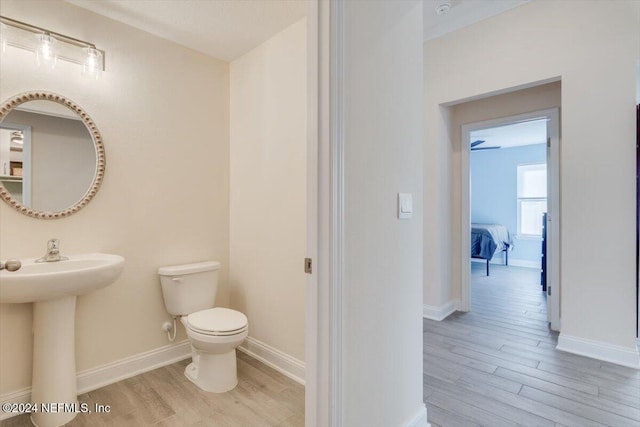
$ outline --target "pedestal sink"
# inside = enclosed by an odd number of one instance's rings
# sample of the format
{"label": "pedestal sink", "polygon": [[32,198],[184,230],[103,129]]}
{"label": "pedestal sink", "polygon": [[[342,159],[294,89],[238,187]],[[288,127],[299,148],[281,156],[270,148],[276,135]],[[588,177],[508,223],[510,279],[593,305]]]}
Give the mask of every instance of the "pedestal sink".
{"label": "pedestal sink", "polygon": [[[35,259],[23,259],[21,269],[13,272],[0,269],[0,303],[34,303],[34,319],[33,324],[34,338],[33,373],[31,401],[38,405],[38,412],[32,413],[32,422],[39,427],[57,427],[69,422],[76,416],[80,407],[77,403],[75,359],[75,305],[77,296],[102,288],[114,282],[121,274],[125,261],[123,256],[95,253],[93,254],[71,255],[68,260],[53,262],[35,263]],[[48,407],[40,404],[61,404]]]}

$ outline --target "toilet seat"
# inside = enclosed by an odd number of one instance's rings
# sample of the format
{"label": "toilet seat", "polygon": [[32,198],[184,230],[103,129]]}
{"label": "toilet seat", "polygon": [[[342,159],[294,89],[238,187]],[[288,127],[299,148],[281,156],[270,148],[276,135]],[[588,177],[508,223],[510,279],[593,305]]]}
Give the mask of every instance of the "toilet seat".
{"label": "toilet seat", "polygon": [[213,336],[225,336],[236,335],[244,332],[248,327],[248,321],[246,317],[243,313],[230,309],[219,307],[203,310],[188,315],[186,319],[186,326],[193,331],[201,334]]}

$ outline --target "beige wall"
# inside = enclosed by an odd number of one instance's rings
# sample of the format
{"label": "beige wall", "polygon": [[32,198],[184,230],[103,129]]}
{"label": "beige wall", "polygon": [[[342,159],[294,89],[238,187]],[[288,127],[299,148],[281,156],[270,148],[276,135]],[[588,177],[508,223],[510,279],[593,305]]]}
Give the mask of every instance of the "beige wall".
{"label": "beige wall", "polygon": [[278,349],[300,360],[304,360],[305,317],[304,306],[305,275],[302,268],[305,255],[306,227],[306,18],[274,36],[264,43],[230,64],[231,107],[230,144],[230,276],[232,307],[247,314],[249,320],[251,337]]}
{"label": "beige wall", "polygon": [[[227,64],[91,13],[61,1],[29,1],[3,0],[1,14],[93,42],[106,51],[106,71],[100,81],[81,79],[79,66],[61,61],[52,73],[36,70],[32,53],[10,47],[3,56],[1,67],[0,99],[5,99],[21,92],[39,89],[63,94],[82,106],[98,125],[104,139],[107,163],[104,182],[95,199],[81,211],[68,218],[48,221],[29,218],[0,203],[0,258],[38,257],[44,253],[47,238],[59,237],[63,254],[101,251],[123,255],[128,260],[121,278],[111,286],[78,299],[76,322],[77,369],[81,371],[167,345],[166,335],[161,329],[162,322],[168,319],[156,273],[158,266],[213,259],[223,264],[218,302],[223,306],[228,304],[228,101],[229,93]],[[31,386],[31,305],[0,305],[0,394]],[[182,329],[177,341],[185,339]]]}
{"label": "beige wall", "polygon": [[[344,277],[342,285],[344,359],[342,368],[343,380],[343,425],[348,426],[393,426],[418,425],[419,415],[424,413],[422,394],[422,186],[422,1],[394,1],[344,2],[344,129]],[[413,194],[414,212],[412,220],[397,219],[397,192]],[[430,200],[427,209],[430,213],[435,204]]]}
{"label": "beige wall", "polygon": [[[635,256],[634,245],[635,207],[634,114],[636,61],[640,55],[640,3],[633,1],[602,2],[584,0],[578,8],[573,1],[536,1],[424,44],[425,72],[425,201],[450,202],[452,195],[443,192],[453,183],[454,164],[459,155],[455,154],[442,117],[442,105],[543,81],[561,78],[562,85],[560,186],[561,192],[561,238],[562,334],[635,350]],[[425,275],[425,304],[437,306],[458,294],[459,282],[439,282],[438,275],[458,267],[452,260],[457,254],[443,249],[444,240],[452,238],[453,226],[440,233],[441,222],[433,221],[433,212],[425,211],[425,260],[435,271]],[[449,202],[445,216],[459,215],[453,203]],[[441,185],[439,179],[447,181],[449,185]]]}
{"label": "beige wall", "polygon": [[[459,284],[461,279],[460,273],[460,257],[455,255],[461,253],[460,243],[461,203],[461,144],[462,138],[461,129],[462,125],[511,116],[519,114],[561,107],[561,82],[555,82],[530,88],[455,105],[448,109],[451,115],[450,139],[452,156],[451,195],[451,204],[453,211],[451,218],[452,233],[451,238],[452,261],[451,270],[451,283]],[[451,292],[445,295],[445,301],[461,298],[459,285],[447,288]]]}

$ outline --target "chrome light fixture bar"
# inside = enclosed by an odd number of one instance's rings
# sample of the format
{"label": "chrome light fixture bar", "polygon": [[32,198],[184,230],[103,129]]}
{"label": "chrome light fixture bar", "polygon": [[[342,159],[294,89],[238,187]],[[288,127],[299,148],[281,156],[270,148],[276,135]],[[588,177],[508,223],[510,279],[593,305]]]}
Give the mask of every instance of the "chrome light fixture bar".
{"label": "chrome light fixture bar", "polygon": [[59,59],[78,64],[82,66],[82,76],[98,80],[105,69],[105,51],[96,48],[94,44],[10,18],[0,15],[0,21],[2,29],[2,50],[6,49],[7,45],[35,52],[38,65],[53,68],[57,59]]}

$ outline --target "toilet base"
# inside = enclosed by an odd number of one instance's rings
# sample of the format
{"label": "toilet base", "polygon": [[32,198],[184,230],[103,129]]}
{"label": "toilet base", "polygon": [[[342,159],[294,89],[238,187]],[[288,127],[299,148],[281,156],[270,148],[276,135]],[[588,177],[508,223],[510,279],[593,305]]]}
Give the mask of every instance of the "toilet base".
{"label": "toilet base", "polygon": [[198,357],[194,357],[194,362],[190,363],[185,369],[185,376],[198,387],[206,392],[223,393],[232,390],[238,384],[237,377],[236,349],[226,353],[218,354],[198,352]]}

